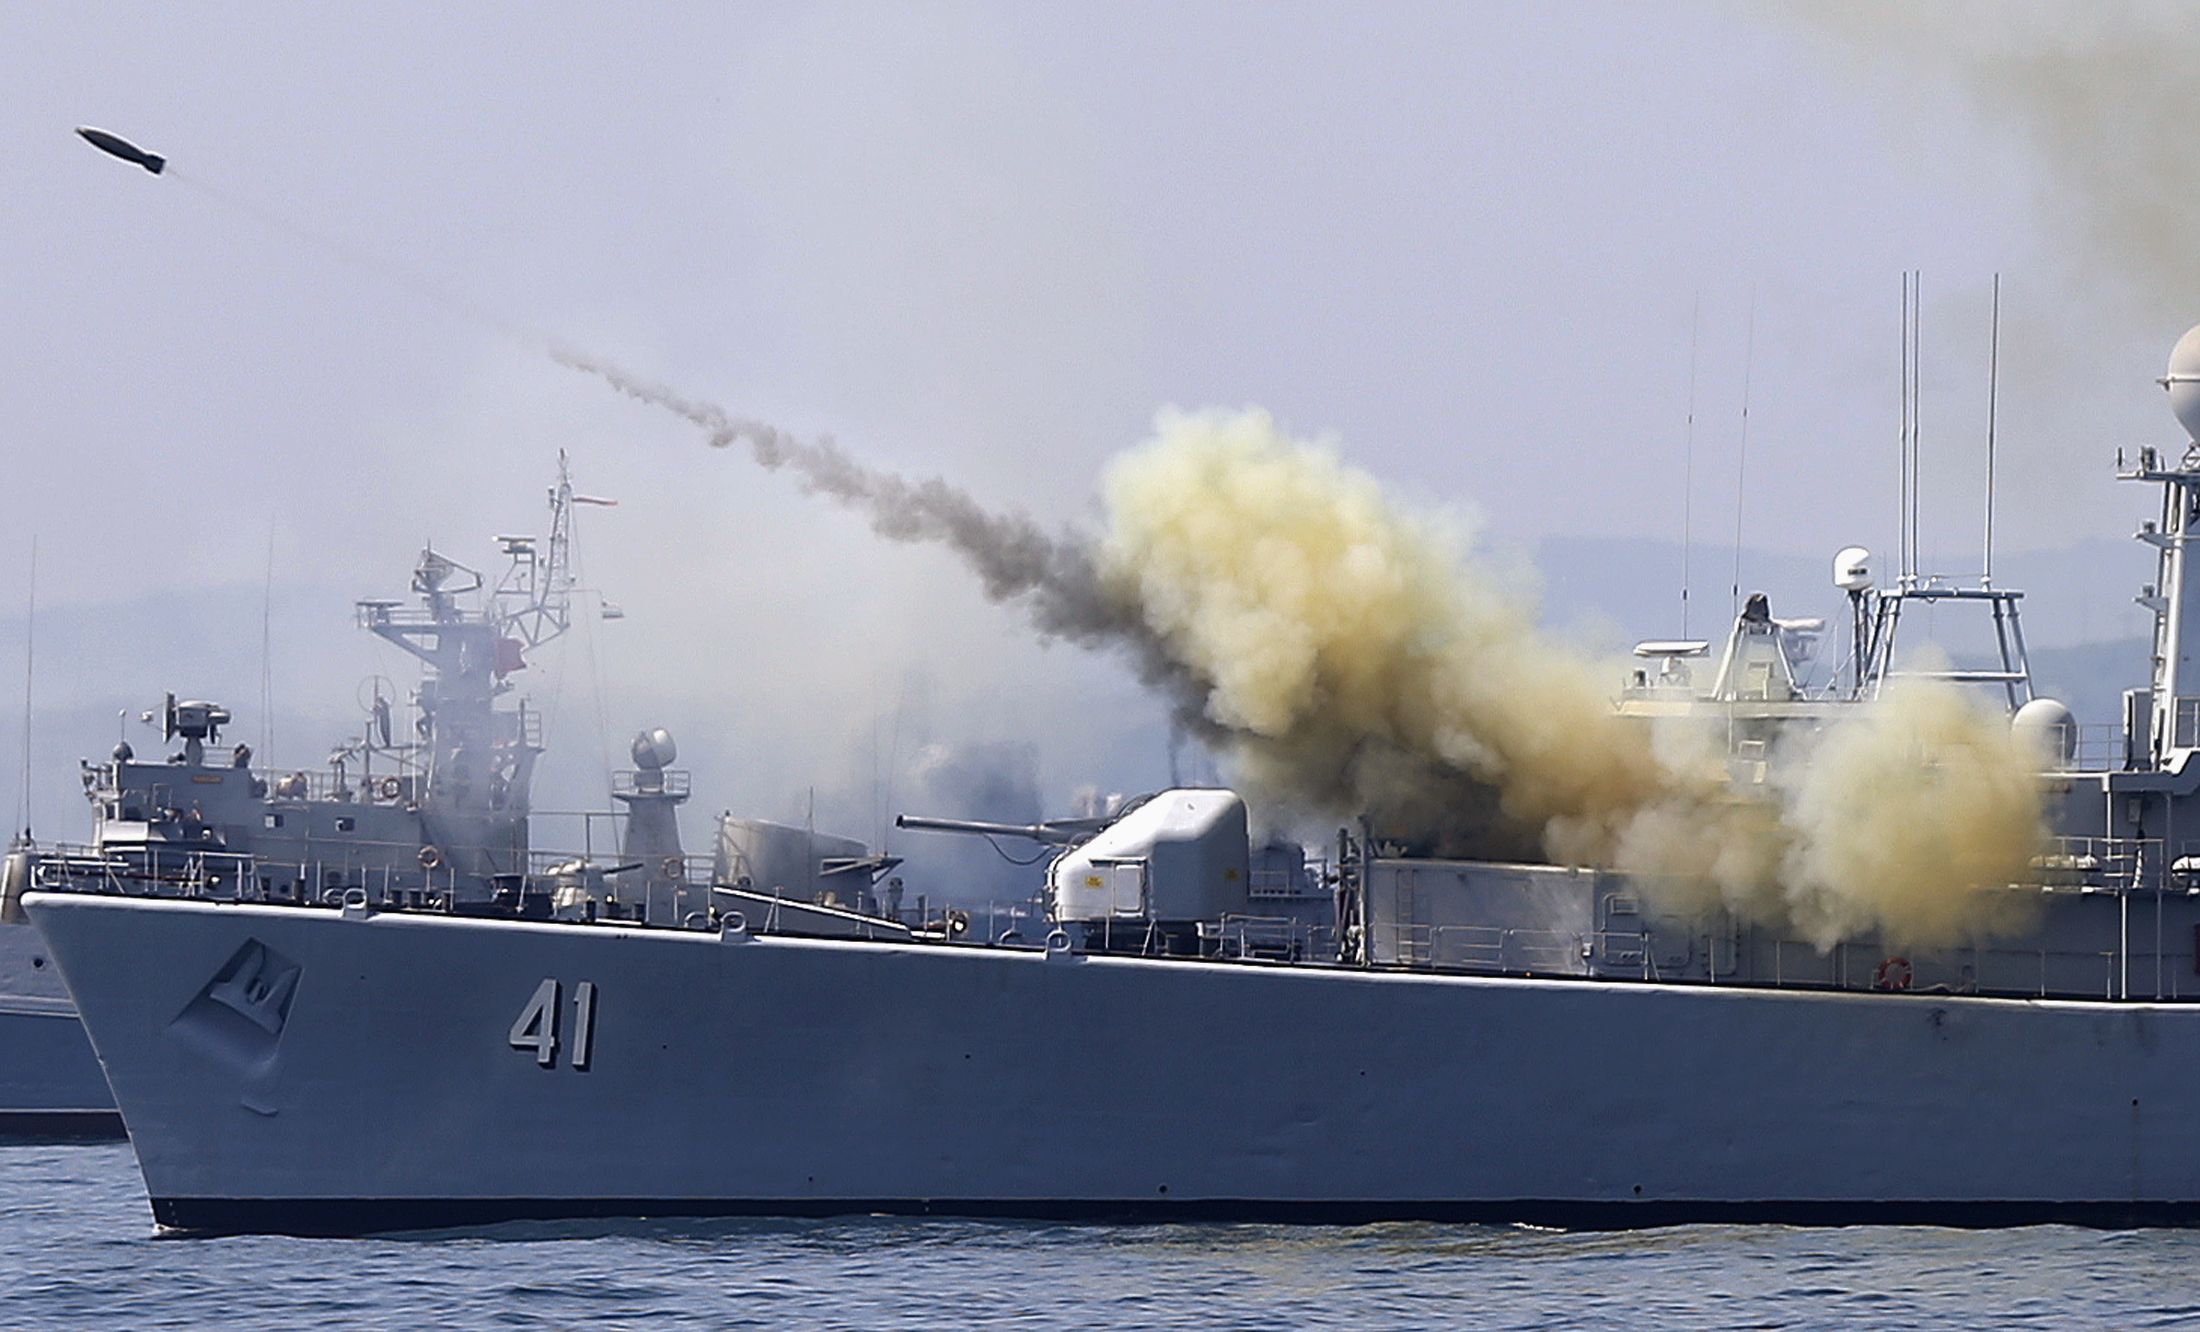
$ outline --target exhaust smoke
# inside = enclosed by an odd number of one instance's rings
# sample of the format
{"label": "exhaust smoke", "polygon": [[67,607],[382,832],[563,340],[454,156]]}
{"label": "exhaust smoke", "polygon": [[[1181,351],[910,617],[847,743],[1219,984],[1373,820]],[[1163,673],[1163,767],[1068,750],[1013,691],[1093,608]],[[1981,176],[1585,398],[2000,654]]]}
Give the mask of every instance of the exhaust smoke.
{"label": "exhaust smoke", "polygon": [[1448,854],[1606,866],[1633,874],[1674,909],[1724,907],[1753,922],[1796,930],[1822,948],[1867,931],[1911,947],[1956,943],[2014,923],[2008,886],[2024,877],[2045,836],[2035,757],[1999,718],[1951,685],[1913,682],[1821,731],[1781,745],[1766,781],[1743,788],[1728,779],[1723,725],[1685,720],[1654,726],[1617,715],[1597,664],[1541,631],[1523,581],[1477,550],[1460,519],[1403,508],[1327,443],[1291,438],[1262,410],[1163,412],[1152,439],[1115,460],[1105,475],[1106,527],[1100,535],[1047,531],[1022,514],[994,512],[940,478],[916,481],[864,466],[828,440],[805,440],[564,349],[557,359],[704,428],[714,446],[744,443],[762,466],[793,472],[805,490],[861,511],[889,540],[938,543],[962,557],[994,600],[1020,602],[1041,634],[1128,652],[1147,682],[1166,691],[1181,724],[1222,755],[1251,801],[1309,817],[1366,813],[1379,831]]}
{"label": "exhaust smoke", "polygon": [[1131,609],[1115,602],[1102,587],[1087,544],[1073,534],[1048,532],[1023,513],[996,513],[939,477],[918,481],[863,466],[828,438],[804,439],[765,422],[736,416],[717,405],[691,398],[567,347],[553,346],[550,353],[560,364],[594,375],[630,397],[679,415],[705,431],[712,447],[746,445],[755,462],[769,469],[793,472],[804,491],[865,513],[877,533],[893,541],[938,544],[959,555],[976,575],[990,600],[1023,602],[1039,632],[1087,646],[1121,645],[1133,651],[1148,684],[1169,686],[1177,674]]}

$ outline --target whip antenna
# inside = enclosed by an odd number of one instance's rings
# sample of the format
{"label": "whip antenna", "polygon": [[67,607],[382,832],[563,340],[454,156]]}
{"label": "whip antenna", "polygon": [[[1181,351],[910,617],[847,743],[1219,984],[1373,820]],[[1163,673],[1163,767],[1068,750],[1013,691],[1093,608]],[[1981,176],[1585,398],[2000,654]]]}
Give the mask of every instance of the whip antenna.
{"label": "whip antenna", "polygon": [[26,841],[30,838],[31,747],[35,650],[35,625],[38,540],[35,532],[31,538],[25,633],[25,654],[20,803],[18,820],[22,836]]}
{"label": "whip antenna", "polygon": [[1700,324],[1700,292],[1692,303],[1690,354],[1684,437],[1683,535],[1681,558],[1681,634],[1684,639],[1688,636],[1689,626],[1692,538],[1693,440],[1697,385]]}
{"label": "whip antenna", "polygon": [[1741,607],[1740,592],[1743,552],[1742,547],[1747,454],[1754,352],[1755,293],[1753,289],[1750,303],[1745,344],[1745,359],[1737,471],[1735,531],[1733,560],[1732,613],[1738,615]]}
{"label": "whip antenna", "polygon": [[1994,274],[1991,318],[1988,415],[1986,439],[1986,471],[1982,579],[1982,586],[1991,586],[1995,496],[1995,456],[1998,397],[1998,336],[2001,274]]}

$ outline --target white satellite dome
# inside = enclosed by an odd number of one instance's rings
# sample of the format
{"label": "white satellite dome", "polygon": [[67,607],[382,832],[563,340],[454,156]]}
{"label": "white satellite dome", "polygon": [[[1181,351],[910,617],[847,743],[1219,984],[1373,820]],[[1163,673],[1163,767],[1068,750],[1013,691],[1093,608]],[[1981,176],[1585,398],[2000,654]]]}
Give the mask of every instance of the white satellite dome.
{"label": "white satellite dome", "polygon": [[667,767],[677,758],[677,747],[670,732],[661,727],[644,730],[636,736],[630,751],[637,767],[645,769],[662,769]]}
{"label": "white satellite dome", "polygon": [[2053,761],[2070,762],[2075,756],[2078,736],[2073,714],[2065,704],[2053,698],[2041,697],[2027,702],[2018,709],[2011,722],[2013,732],[2019,737],[2031,742],[2036,752]]}
{"label": "white satellite dome", "polygon": [[2194,326],[2179,339],[2171,352],[2163,383],[2168,392],[2171,409],[2190,437],[2200,442],[2200,326]]}
{"label": "white satellite dome", "polygon": [[1869,590],[1874,584],[1870,570],[1871,552],[1860,545],[1844,548],[1833,557],[1832,582],[1837,589],[1847,592],[1860,592]]}

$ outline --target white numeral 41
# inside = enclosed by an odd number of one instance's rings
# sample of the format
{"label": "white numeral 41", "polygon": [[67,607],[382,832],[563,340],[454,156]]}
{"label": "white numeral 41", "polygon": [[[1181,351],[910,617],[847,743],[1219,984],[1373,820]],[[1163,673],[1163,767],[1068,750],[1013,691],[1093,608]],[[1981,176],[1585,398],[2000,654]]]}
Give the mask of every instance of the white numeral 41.
{"label": "white numeral 41", "polygon": [[[555,1068],[561,1043],[560,1023],[562,988],[556,978],[544,978],[511,1028],[507,1039],[512,1048],[533,1052],[540,1068]],[[591,1061],[596,1008],[596,985],[590,981],[579,981],[573,987],[570,1066],[575,1071],[587,1071]]]}

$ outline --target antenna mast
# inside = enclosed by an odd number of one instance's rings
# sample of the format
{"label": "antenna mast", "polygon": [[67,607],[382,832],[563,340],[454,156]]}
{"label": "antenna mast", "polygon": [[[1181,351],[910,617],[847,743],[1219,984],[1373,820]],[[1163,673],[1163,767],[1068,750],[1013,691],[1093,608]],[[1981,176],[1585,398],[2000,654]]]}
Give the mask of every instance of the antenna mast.
{"label": "antenna mast", "polygon": [[1737,471],[1735,531],[1731,614],[1739,616],[1741,605],[1739,591],[1741,583],[1743,526],[1750,402],[1753,377],[1755,303],[1755,294],[1753,289],[1745,339],[1745,361]]}
{"label": "antenna mast", "polygon": [[1986,439],[1986,472],[1982,578],[1981,587],[1991,587],[1995,494],[1995,453],[1998,398],[1998,334],[2001,274],[1994,274],[1991,321],[1988,417]]}
{"label": "antenna mast", "polygon": [[1901,287],[1898,428],[1898,515],[1896,564],[1897,586],[1906,585],[1909,579],[1910,561],[1908,545],[1910,420],[1910,358],[1909,354],[1911,289],[1909,270],[1903,270]]}
{"label": "antenna mast", "polygon": [[1898,586],[1908,586],[1918,580],[1922,561],[1918,518],[1921,483],[1921,270],[1906,270],[1903,275],[1902,296],[1900,391],[1900,423],[1898,435]]}
{"label": "antenna mast", "polygon": [[31,541],[25,631],[25,671],[19,823],[22,838],[27,841],[30,836],[31,745],[35,649],[36,584],[38,543],[37,536],[34,532]]}
{"label": "antenna mast", "polygon": [[276,527],[271,515],[269,527],[263,590],[259,705],[261,714],[261,761],[264,765],[272,760],[274,729],[272,698],[272,584],[275,556]]}
{"label": "antenna mast", "polygon": [[1693,434],[1697,384],[1700,323],[1700,292],[1692,303],[1690,356],[1684,439],[1683,544],[1681,559],[1681,635],[1685,639],[1689,632],[1690,567],[1692,546]]}
{"label": "antenna mast", "polygon": [[[511,562],[490,599],[495,617],[528,647],[539,647],[566,632],[571,623],[571,601],[578,581],[574,571],[573,509],[576,505],[615,506],[618,501],[576,494],[571,483],[568,455],[560,449],[557,482],[549,489],[550,529],[540,549],[534,537],[500,538]],[[617,618],[607,610],[603,618]]]}
{"label": "antenna mast", "polygon": [[1909,542],[1913,566],[1911,571],[1913,578],[1922,576],[1921,528],[1919,520],[1921,511],[1922,455],[1921,411],[1922,403],[1922,271],[1913,269],[1912,332],[1910,342],[1912,365],[1910,380],[1912,396],[1911,416],[1911,476],[1910,487]]}

